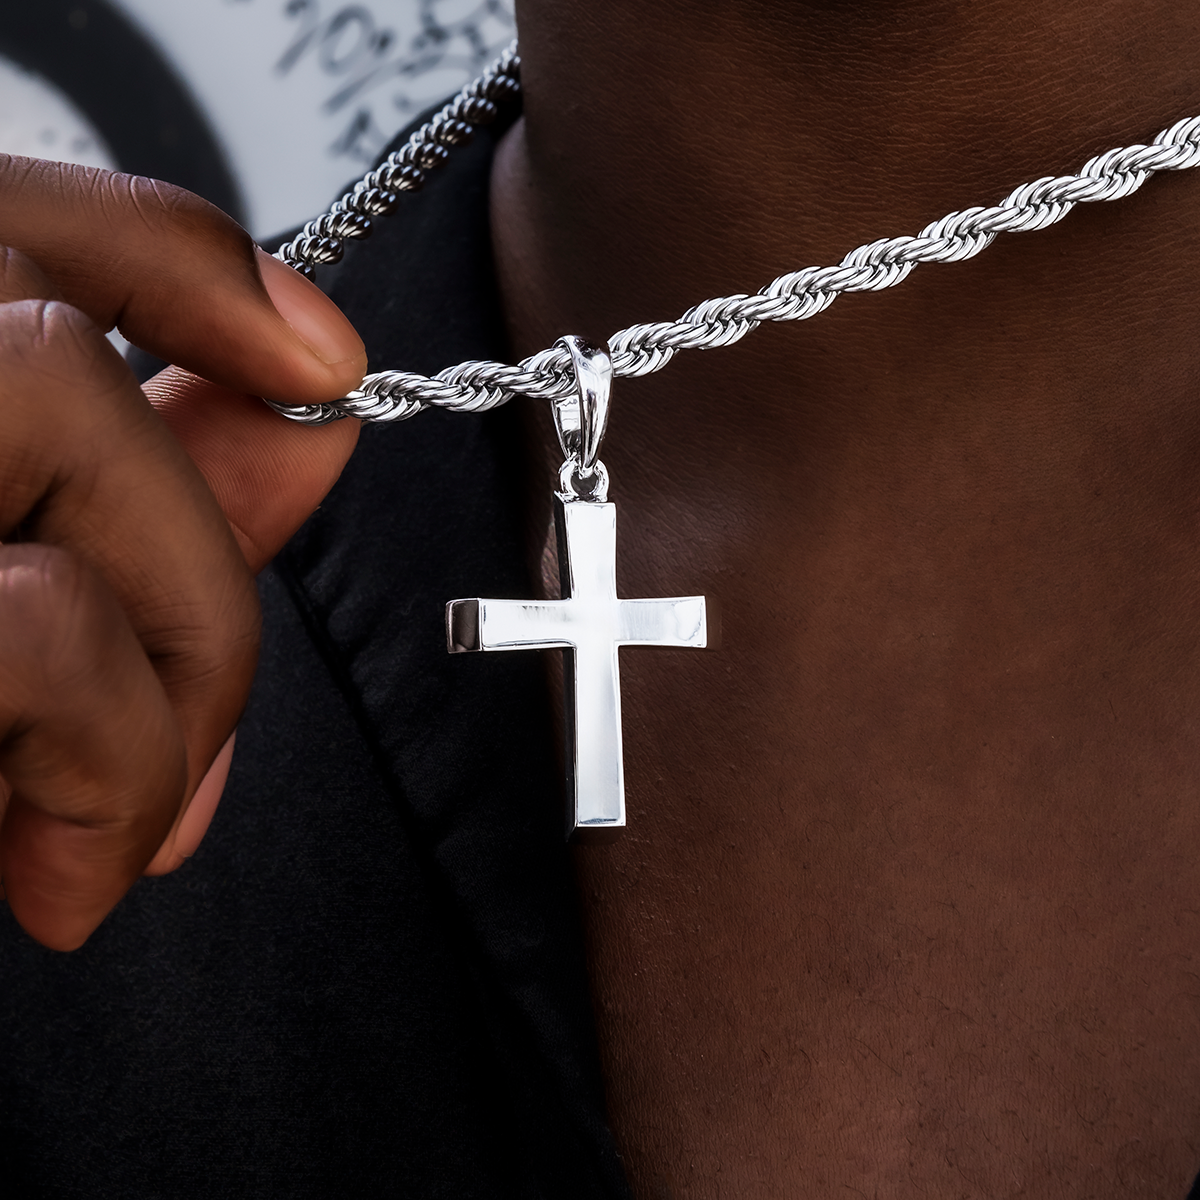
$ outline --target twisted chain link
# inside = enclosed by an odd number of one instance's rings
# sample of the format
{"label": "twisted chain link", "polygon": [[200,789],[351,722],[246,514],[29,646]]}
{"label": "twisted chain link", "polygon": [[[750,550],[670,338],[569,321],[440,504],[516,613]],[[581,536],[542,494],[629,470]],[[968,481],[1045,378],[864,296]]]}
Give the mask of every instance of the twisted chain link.
{"label": "twisted chain link", "polygon": [[[960,262],[983,251],[999,233],[1038,231],[1062,220],[1076,204],[1115,200],[1137,191],[1154,172],[1200,166],[1200,115],[1178,121],[1149,144],[1117,148],[1090,159],[1077,175],[1041,178],[1018,187],[997,205],[950,213],[915,235],[882,239],[853,249],[837,266],[809,267],[779,277],[755,294],[708,299],[674,321],[635,325],[617,333],[608,341],[615,377],[637,377],[660,371],[680,349],[713,349],[734,343],[765,321],[805,320],[824,310],[843,292],[878,291],[900,283],[918,264]],[[468,141],[475,127],[496,117],[496,103],[518,93],[520,64],[516,42],[396,151],[276,255],[309,276],[315,264],[341,259],[344,239],[368,236],[371,217],[394,212],[401,192],[421,187],[425,172],[448,160],[446,147]],[[403,420],[430,406],[461,412],[483,412],[520,395],[551,400],[571,395],[575,385],[567,350],[553,347],[533,355],[515,366],[491,361],[467,361],[429,376],[391,370],[367,376],[360,389],[333,403],[304,406],[270,405],[293,420],[317,425],[348,416],[370,421]]]}

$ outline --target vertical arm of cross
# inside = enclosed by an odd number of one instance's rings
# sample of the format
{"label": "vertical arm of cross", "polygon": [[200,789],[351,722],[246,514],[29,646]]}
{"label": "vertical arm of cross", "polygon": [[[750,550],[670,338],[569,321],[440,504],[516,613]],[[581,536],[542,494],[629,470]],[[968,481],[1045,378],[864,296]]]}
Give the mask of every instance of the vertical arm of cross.
{"label": "vertical arm of cross", "polygon": [[566,654],[564,664],[564,724],[567,736],[567,766],[568,820],[571,830],[619,829],[625,825],[621,699],[618,655],[619,607],[616,590],[616,524],[614,504],[565,500],[558,498],[555,511],[562,595],[570,596],[575,616],[574,653]]}

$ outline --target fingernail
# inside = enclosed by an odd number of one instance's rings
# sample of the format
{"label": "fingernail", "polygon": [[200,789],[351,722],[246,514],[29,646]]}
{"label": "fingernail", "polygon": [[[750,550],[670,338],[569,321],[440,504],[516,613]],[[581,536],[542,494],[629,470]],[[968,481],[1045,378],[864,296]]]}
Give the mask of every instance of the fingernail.
{"label": "fingernail", "polygon": [[186,859],[195,853],[208,829],[223,793],[229,775],[236,735],[236,730],[220,750],[196,791],[181,821],[175,837],[174,850]]}
{"label": "fingernail", "polygon": [[333,302],[312,283],[290,267],[259,248],[257,252],[260,271],[263,283],[275,307],[303,343],[324,363],[331,365],[343,363],[361,356],[364,352],[364,344],[350,323]]}

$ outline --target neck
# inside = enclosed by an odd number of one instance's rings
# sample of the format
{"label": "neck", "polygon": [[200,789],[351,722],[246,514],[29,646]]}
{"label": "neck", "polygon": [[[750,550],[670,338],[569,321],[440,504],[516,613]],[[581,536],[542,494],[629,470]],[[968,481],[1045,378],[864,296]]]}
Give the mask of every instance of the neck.
{"label": "neck", "polygon": [[[529,0],[519,10],[526,114],[501,147],[494,174],[493,211],[498,268],[515,351],[526,354],[571,331],[600,341],[629,323],[670,318],[708,297],[754,290],[785,270],[837,261],[858,243],[918,229],[951,209],[995,202],[1019,181],[1075,170],[1096,151],[1141,141],[1200,108],[1199,7],[1160,1],[1031,5],[1023,1],[897,0],[873,5],[662,3],[649,23],[638,0],[588,6]],[[1080,207],[1052,231],[1003,237],[972,263],[923,268],[892,292],[845,297],[812,322],[762,328],[734,348],[681,354],[660,376],[618,383],[606,455],[620,494],[668,479],[674,499],[757,525],[767,516],[785,534],[796,519],[797,488],[857,486],[850,449],[873,445],[866,462],[922,458],[932,442],[955,454],[947,423],[968,443],[1019,441],[1029,428],[1075,440],[1112,411],[1168,427],[1191,413],[1200,172],[1158,178],[1132,200]]]}
{"label": "neck", "polygon": [[[1155,1195],[1184,1192],[1198,1107],[1185,1081],[1200,1069],[1200,1018],[1181,1031],[1152,1014],[1187,987],[1172,965],[1193,953],[1167,917],[1135,932],[1120,922],[1177,894],[1179,911],[1200,910],[1200,887],[1176,848],[1200,837],[1194,802],[1200,658],[1193,643],[1197,512],[1200,171],[1158,178],[1129,200],[1080,207],[1050,231],[1002,237],[970,263],[923,267],[891,292],[844,297],[812,321],[760,328],[734,347],[680,355],[658,376],[618,381],[603,455],[621,513],[619,583],[626,596],[717,594],[725,611],[725,650],[719,655],[631,654],[622,661],[631,831],[620,844],[580,860],[604,1058],[617,1133],[643,1194],[746,1194],[797,1194],[850,1192],[942,1195],[947,1162],[977,1162],[998,1189],[1016,1163],[1029,1177],[1063,1179],[1060,1163],[1094,1161],[1116,1173],[1120,1151],[1157,1128]],[[528,0],[519,7],[526,115],[502,144],[492,179],[496,260],[515,351],[528,354],[568,331],[601,340],[630,323],[674,317],[701,299],[757,289],[783,271],[836,262],[856,244],[918,229],[952,209],[995,202],[1021,181],[1075,170],[1096,151],[1143,141],[1200,107],[1200,7],[1161,0],[726,4],[616,0],[595,6]],[[1127,1096],[1089,1126],[1064,1096]],[[556,467],[548,424],[539,433],[549,468]]]}
{"label": "neck", "polygon": [[835,260],[858,242],[916,229],[951,209],[991,202],[1027,178],[1067,172],[1099,150],[1143,140],[1200,105],[1200,66],[1192,49],[1200,29],[1200,9],[1163,0],[1098,5],[1088,0],[1039,5],[1013,0],[970,5],[957,0],[890,0],[872,5],[659,3],[650,22],[645,4],[629,0],[590,6],[526,0],[519,12],[526,116],[502,160],[500,247],[503,276],[521,285],[507,296],[516,334],[559,332],[572,323],[596,338],[634,321],[670,318],[704,297],[757,288],[785,269]]}

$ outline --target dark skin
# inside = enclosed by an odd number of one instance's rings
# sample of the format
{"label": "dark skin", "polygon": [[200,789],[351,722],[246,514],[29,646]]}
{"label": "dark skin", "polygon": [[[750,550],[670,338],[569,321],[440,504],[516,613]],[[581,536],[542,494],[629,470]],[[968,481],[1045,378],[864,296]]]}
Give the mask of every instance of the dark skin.
{"label": "dark skin", "polygon": [[[1052,231],[1004,237],[969,264],[921,268],[893,292],[844,298],[808,324],[762,328],[731,349],[681,355],[659,376],[619,383],[604,454],[620,509],[620,581],[624,595],[717,594],[724,605],[724,650],[711,655],[640,650],[622,658],[630,829],[620,843],[577,852],[611,1121],[639,1198],[1181,1196],[1200,1167],[1200,653],[1196,598],[1200,591],[1200,298],[1200,173],[1158,177],[1133,199],[1079,208]],[[496,255],[516,354],[530,353],[567,331],[599,338],[636,321],[671,318],[702,298],[756,289],[784,270],[836,261],[858,243],[918,229],[951,209],[995,202],[1020,181],[1075,170],[1096,151],[1141,141],[1200,108],[1200,8],[1171,1],[780,4],[615,3],[582,6],[527,0],[519,5],[526,114],[502,145],[492,180]],[[547,488],[557,462],[543,411],[530,416]]]}
{"label": "dark skin", "polygon": [[[253,576],[326,493],[356,442],[352,421],[313,434],[272,414],[254,395],[298,402],[335,398],[360,380],[366,363],[361,341],[333,305],[282,264],[270,263],[231,220],[195,196],[147,180],[0,156],[0,362],[0,773],[0,869],[11,910],[28,933],[49,947],[66,950],[79,946],[141,874],[177,867],[201,840],[228,768],[226,745],[246,699],[256,661],[259,618]],[[172,367],[143,392],[101,332],[116,325],[134,342],[196,373]]]}

